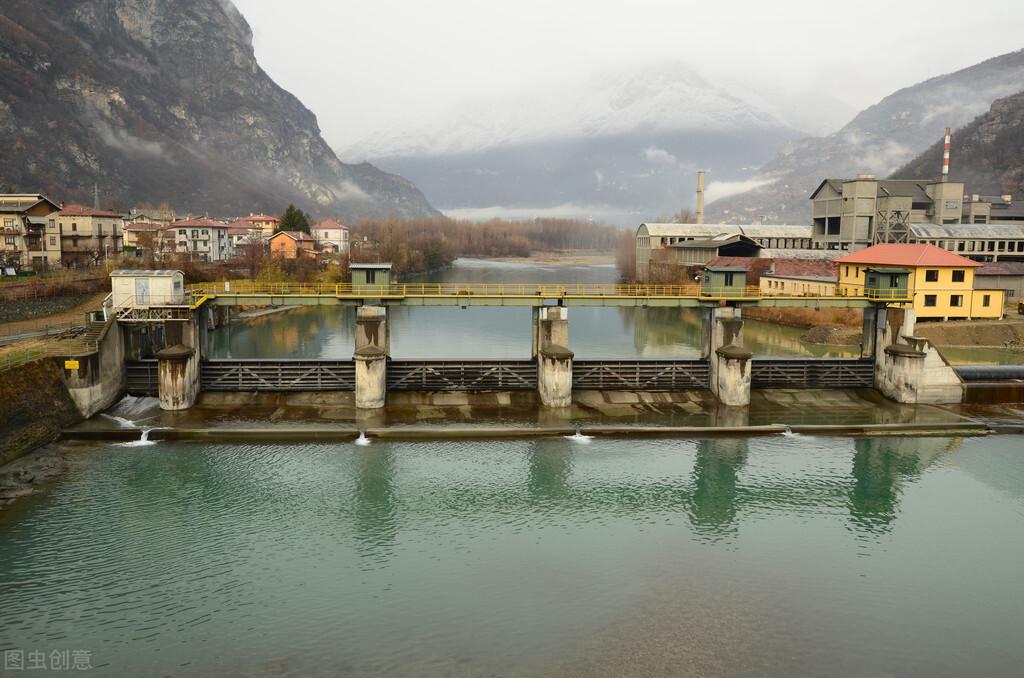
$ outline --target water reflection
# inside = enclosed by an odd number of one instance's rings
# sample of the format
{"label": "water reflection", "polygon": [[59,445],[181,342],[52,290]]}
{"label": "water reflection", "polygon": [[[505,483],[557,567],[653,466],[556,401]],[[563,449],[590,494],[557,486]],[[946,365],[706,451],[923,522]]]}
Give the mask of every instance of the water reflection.
{"label": "water reflection", "polygon": [[386,563],[396,545],[396,537],[399,527],[397,505],[396,472],[393,451],[383,446],[357,447],[354,460],[355,478],[353,536],[358,554],[376,564]]}
{"label": "water reflection", "polygon": [[693,490],[687,503],[687,510],[690,521],[696,532],[713,540],[736,532],[738,481],[740,472],[747,461],[750,442],[746,439],[711,439],[697,442],[696,457],[692,474]]}
{"label": "water reflection", "polygon": [[899,501],[904,489],[904,485],[918,480],[924,471],[940,458],[956,449],[961,443],[961,439],[921,438],[865,438],[856,440],[852,466],[853,483],[848,493],[848,502],[851,518],[856,530],[872,534],[881,534],[889,531],[898,514]]}
{"label": "water reflection", "polygon": [[573,453],[571,449],[566,449],[567,445],[550,446],[535,445],[529,452],[528,488],[531,496],[538,499],[563,499],[570,496],[569,481],[573,463]]}
{"label": "water reflection", "polygon": [[[530,358],[531,311],[527,308],[509,307],[430,308],[395,306],[390,311],[392,357],[401,359]],[[701,316],[696,309],[648,308],[599,308],[573,307],[570,311],[570,344],[578,359],[657,357],[695,358],[700,354]],[[296,358],[349,359],[353,352],[354,310],[338,306],[317,306],[290,310],[238,321],[214,331],[211,336],[211,357],[232,358]],[[613,266],[576,266],[515,263],[460,259],[452,268],[425,277],[432,282],[528,283],[613,283],[617,279]],[[750,320],[746,321],[745,343],[756,355],[852,357],[858,354],[858,347],[815,346],[801,342],[804,330]]]}

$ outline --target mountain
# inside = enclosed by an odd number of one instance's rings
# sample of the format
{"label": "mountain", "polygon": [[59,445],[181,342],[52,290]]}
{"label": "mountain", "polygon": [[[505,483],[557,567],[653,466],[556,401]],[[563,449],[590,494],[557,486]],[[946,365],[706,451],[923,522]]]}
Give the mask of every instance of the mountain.
{"label": "mountain", "polygon": [[[809,195],[825,176],[842,177],[866,172],[886,177],[943,136],[944,128],[964,125],[988,109],[995,99],[1024,90],[1024,49],[994,58],[956,72],[936,77],[896,92],[861,112],[834,135],[808,138],[791,145],[760,169],[754,189],[716,201],[707,207],[707,219],[744,223],[763,215],[773,222],[802,224],[810,222]],[[940,163],[922,176],[931,176],[942,168]]]}
{"label": "mountain", "polygon": [[758,164],[801,135],[770,115],[705,80],[681,63],[668,63],[649,68],[602,73],[552,91],[523,92],[501,100],[465,104],[430,125],[409,131],[376,135],[338,152],[343,158],[366,159],[412,179],[443,210],[461,214],[496,206],[540,214],[556,210],[581,216],[592,215],[636,221],[652,218],[660,212],[671,213],[692,201],[696,168],[713,169],[721,179],[743,180],[750,175],[749,166]]}
{"label": "mountain", "polygon": [[107,205],[123,209],[139,202],[168,202],[179,209],[224,215],[263,211],[276,213],[292,202],[315,214],[331,214],[350,219],[391,214],[418,216],[437,214],[413,183],[366,164],[342,164],[321,136],[315,116],[293,96],[275,84],[256,62],[249,25],[229,0],[4,0],[0,7],[0,134],[5,140],[0,183],[19,191],[43,192],[58,200],[91,202],[94,182]]}
{"label": "mountain", "polygon": [[[1014,95],[996,100],[988,111],[967,125],[955,131],[949,173],[954,181],[964,182],[966,192],[986,195],[1013,195],[1016,199],[1024,198],[1024,90]],[[944,144],[940,141],[896,172],[900,176],[937,177],[936,168],[941,168]]]}

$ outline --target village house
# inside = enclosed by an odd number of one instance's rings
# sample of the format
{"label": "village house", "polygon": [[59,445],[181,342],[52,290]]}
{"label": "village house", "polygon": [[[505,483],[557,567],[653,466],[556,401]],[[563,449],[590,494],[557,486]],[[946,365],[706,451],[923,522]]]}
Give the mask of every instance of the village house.
{"label": "village house", "polygon": [[273,235],[269,240],[271,255],[287,259],[295,259],[301,256],[317,256],[316,242],[311,235],[298,231],[282,231]]}
{"label": "village house", "polygon": [[838,291],[850,295],[871,295],[880,287],[894,288],[905,285],[906,292],[913,300],[912,305],[918,319],[1002,318],[1004,306],[1004,294],[1002,290],[975,289],[975,272],[982,264],[929,244],[880,244],[838,258],[839,274]]}
{"label": "village house", "polygon": [[311,233],[319,248],[322,253],[349,255],[349,228],[333,220],[325,220],[311,227]]}
{"label": "village house", "polygon": [[208,261],[221,261],[231,256],[231,249],[228,237],[228,224],[203,217],[176,222],[167,229],[174,234],[175,251],[182,253],[188,253],[193,260]]}
{"label": "village house", "polygon": [[822,260],[803,260],[783,259],[772,261],[767,270],[760,277],[759,286],[762,293],[769,295],[800,296],[832,296],[836,294],[838,265],[834,261]]}
{"label": "village house", "polygon": [[51,238],[60,243],[61,258],[63,265],[76,266],[93,265],[99,261],[121,252],[123,236],[123,216],[116,212],[73,204],[64,206],[56,215],[56,223],[52,236],[48,228],[47,237],[48,245]]}
{"label": "village house", "polygon": [[0,266],[44,266],[61,263],[60,235],[54,214],[61,208],[40,194],[0,194]]}
{"label": "village house", "polygon": [[161,259],[165,256],[175,251],[174,237],[168,226],[161,223],[153,223],[138,222],[134,223],[126,223],[123,229],[123,248],[125,253],[141,257],[148,252],[153,254],[156,259]]}
{"label": "village house", "polygon": [[269,215],[261,214],[251,214],[241,218],[237,221],[246,223],[255,228],[259,228],[264,239],[269,239],[275,232],[279,223],[279,218]]}
{"label": "village house", "polygon": [[238,220],[228,225],[228,236],[229,244],[232,254],[236,255],[240,254],[245,247],[253,243],[258,243],[265,247],[267,238],[263,236],[263,232],[261,227],[246,221]]}

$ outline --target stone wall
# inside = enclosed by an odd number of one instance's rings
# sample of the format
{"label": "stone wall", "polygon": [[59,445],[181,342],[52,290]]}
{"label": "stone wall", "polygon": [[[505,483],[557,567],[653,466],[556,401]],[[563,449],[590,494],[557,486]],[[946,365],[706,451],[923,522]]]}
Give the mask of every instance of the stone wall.
{"label": "stone wall", "polygon": [[0,464],[5,464],[24,455],[36,448],[57,439],[62,429],[84,419],[65,385],[60,364],[56,359],[46,359],[26,364],[0,373]]}

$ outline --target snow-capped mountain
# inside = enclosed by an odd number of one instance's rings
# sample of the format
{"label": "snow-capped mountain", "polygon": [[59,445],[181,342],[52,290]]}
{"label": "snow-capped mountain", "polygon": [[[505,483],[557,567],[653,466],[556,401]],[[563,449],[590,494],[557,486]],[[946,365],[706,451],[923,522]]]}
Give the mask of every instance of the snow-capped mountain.
{"label": "snow-capped mountain", "polygon": [[380,132],[340,151],[343,158],[353,161],[391,157],[430,156],[487,151],[497,147],[557,139],[561,140],[627,134],[635,131],[662,132],[689,130],[722,131],[757,128],[776,129],[785,126],[779,120],[721,89],[713,86],[683,64],[675,62],[640,71],[624,70],[596,74],[585,80],[552,90],[531,92],[496,100],[485,100],[460,104],[439,119],[419,129]]}
{"label": "snow-capped mountain", "polygon": [[338,152],[347,161],[368,160],[411,178],[440,209],[512,208],[542,211],[567,204],[581,206],[580,215],[619,213],[628,222],[672,212],[692,202],[693,173],[699,167],[713,170],[717,180],[743,180],[758,164],[801,135],[772,116],[720,88],[712,85],[681,63],[668,63],[649,68],[604,73],[548,91],[523,92],[501,99],[460,105],[442,118],[417,130],[394,130],[372,136]]}

